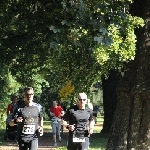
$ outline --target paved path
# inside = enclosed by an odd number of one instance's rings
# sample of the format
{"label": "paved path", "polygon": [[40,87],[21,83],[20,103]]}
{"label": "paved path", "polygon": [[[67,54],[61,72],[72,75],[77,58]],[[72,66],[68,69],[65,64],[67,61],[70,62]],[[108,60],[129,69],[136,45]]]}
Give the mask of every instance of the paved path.
{"label": "paved path", "polygon": [[[52,132],[50,131],[45,131],[42,137],[39,138],[39,146],[38,150],[55,150],[56,147],[53,146],[53,141]],[[18,147],[17,142],[8,140],[5,146],[0,146],[0,150],[18,150]],[[58,146],[57,147],[65,146],[67,141],[68,133],[69,132],[65,130],[62,136],[62,141],[60,142],[58,142]]]}

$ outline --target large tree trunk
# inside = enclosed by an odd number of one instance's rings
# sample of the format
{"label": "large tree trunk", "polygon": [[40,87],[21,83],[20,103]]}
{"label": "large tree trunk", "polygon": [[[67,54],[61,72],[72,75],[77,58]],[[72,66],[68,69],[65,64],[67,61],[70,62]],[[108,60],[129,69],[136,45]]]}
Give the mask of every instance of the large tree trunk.
{"label": "large tree trunk", "polygon": [[104,119],[103,128],[101,132],[103,134],[108,134],[110,132],[111,126],[113,121],[114,113],[116,109],[117,100],[116,87],[118,79],[118,72],[117,72],[113,70],[112,69],[109,73],[109,77],[107,79],[103,78],[102,79],[103,96],[103,100],[104,112]]}
{"label": "large tree trunk", "polygon": [[136,30],[137,38],[137,53],[134,61],[129,64],[129,71],[125,73],[125,75],[120,81],[117,88],[117,99],[118,101],[116,110],[111,131],[109,139],[107,145],[107,150],[149,150],[150,148],[150,91],[150,0],[135,0],[131,8],[132,15],[140,16],[144,19],[146,23],[145,27],[140,29]]}

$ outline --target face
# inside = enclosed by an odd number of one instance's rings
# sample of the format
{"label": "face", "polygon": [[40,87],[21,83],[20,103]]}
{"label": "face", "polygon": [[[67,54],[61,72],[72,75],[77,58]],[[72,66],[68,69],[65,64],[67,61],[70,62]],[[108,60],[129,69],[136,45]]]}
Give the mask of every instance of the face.
{"label": "face", "polygon": [[53,101],[53,106],[56,107],[57,105],[57,101]]}
{"label": "face", "polygon": [[16,103],[18,99],[17,97],[15,98],[14,98],[13,102]]}
{"label": "face", "polygon": [[85,106],[85,105],[87,102],[87,95],[84,93],[79,93],[78,100],[78,105],[81,106]]}
{"label": "face", "polygon": [[33,101],[34,94],[34,91],[30,89],[31,90],[27,90],[24,95],[25,100],[28,104],[29,103]]}

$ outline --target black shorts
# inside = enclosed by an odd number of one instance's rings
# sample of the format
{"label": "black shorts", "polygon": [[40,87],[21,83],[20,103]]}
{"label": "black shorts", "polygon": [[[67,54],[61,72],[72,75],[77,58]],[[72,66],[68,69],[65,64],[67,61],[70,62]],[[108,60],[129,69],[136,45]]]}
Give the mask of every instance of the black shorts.
{"label": "black shorts", "polygon": [[24,141],[20,139],[19,141],[18,139],[19,150],[28,150],[29,147],[29,150],[37,150],[38,148],[38,139],[36,139],[38,138],[34,139],[28,142],[24,142]]}
{"label": "black shorts", "polygon": [[71,136],[68,141],[67,148],[67,150],[88,150],[89,146],[89,137],[85,137],[85,142],[73,142]]}

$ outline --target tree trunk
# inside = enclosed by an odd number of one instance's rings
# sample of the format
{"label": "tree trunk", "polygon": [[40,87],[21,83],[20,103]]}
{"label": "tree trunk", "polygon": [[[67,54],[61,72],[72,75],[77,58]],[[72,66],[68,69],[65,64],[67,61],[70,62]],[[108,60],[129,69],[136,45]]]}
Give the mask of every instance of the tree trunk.
{"label": "tree trunk", "polygon": [[114,115],[114,113],[116,109],[117,98],[116,93],[116,88],[118,77],[118,73],[115,71],[111,70],[109,75],[108,79],[103,78],[102,80],[103,96],[104,113],[104,119],[103,128],[101,132],[102,134],[106,134],[110,132],[111,127]]}
{"label": "tree trunk", "polygon": [[136,30],[137,38],[137,48],[135,60],[129,64],[129,71],[125,73],[125,75],[120,81],[117,87],[117,98],[118,102],[110,134],[107,145],[107,150],[149,150],[150,148],[150,91],[150,36],[150,0],[135,0],[131,8],[131,14],[142,17],[145,20],[146,24],[144,27]]}

